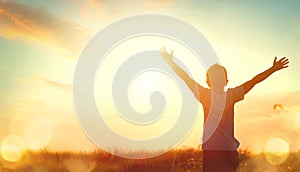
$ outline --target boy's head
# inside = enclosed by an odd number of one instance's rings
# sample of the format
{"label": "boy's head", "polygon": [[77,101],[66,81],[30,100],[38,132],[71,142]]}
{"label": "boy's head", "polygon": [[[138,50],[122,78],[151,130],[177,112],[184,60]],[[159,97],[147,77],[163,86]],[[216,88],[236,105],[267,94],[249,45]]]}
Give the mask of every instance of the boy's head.
{"label": "boy's head", "polygon": [[207,70],[206,75],[207,79],[206,81],[209,87],[211,87],[211,89],[218,90],[224,90],[224,88],[227,84],[228,80],[227,77],[227,73],[226,68],[218,64],[214,64]]}

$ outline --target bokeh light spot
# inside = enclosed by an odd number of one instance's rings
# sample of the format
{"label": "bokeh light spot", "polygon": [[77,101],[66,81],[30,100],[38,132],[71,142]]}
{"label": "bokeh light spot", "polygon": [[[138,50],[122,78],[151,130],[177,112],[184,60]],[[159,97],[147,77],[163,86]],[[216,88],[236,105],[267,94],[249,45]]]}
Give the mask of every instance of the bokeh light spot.
{"label": "bokeh light spot", "polygon": [[19,161],[22,158],[23,154],[24,144],[21,138],[15,135],[10,135],[3,139],[3,140],[1,144],[1,154],[2,158],[6,160],[6,161],[15,162]]}
{"label": "bokeh light spot", "polygon": [[274,166],[282,164],[288,157],[289,155],[290,147],[289,149],[289,144],[284,140],[280,138],[272,138],[267,142],[264,153],[266,159],[268,163]]}

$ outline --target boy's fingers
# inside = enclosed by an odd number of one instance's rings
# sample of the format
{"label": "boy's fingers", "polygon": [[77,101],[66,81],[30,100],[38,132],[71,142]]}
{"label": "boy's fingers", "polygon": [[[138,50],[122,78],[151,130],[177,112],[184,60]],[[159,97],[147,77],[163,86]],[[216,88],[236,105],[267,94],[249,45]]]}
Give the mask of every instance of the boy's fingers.
{"label": "boy's fingers", "polygon": [[289,60],[285,60],[283,61],[281,62],[283,63],[289,63]]}
{"label": "boy's fingers", "polygon": [[290,61],[287,59],[285,60],[281,63],[285,63]]}
{"label": "boy's fingers", "polygon": [[286,59],[288,58],[284,57],[279,60],[281,62],[285,60]]}
{"label": "boy's fingers", "polygon": [[289,64],[289,62],[285,62],[285,63],[282,64],[285,65]]}
{"label": "boy's fingers", "polygon": [[277,61],[277,57],[275,56],[273,63],[275,63]]}
{"label": "boy's fingers", "polygon": [[165,53],[164,52],[163,48],[159,49],[161,50],[161,53]]}
{"label": "boy's fingers", "polygon": [[281,67],[283,68],[287,68],[289,66],[287,65],[285,66]]}

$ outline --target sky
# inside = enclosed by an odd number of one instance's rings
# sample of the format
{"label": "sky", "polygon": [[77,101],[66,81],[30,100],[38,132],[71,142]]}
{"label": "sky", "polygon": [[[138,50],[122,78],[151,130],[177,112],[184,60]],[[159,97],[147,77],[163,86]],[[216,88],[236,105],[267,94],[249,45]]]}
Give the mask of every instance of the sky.
{"label": "sky", "polygon": [[[52,1],[38,1],[28,0],[12,1],[0,0],[0,95],[0,141],[3,147],[8,143],[17,143],[29,149],[46,148],[56,150],[92,150],[96,147],[81,128],[76,116],[74,108],[72,91],[75,68],[81,52],[92,37],[102,29],[112,23],[123,18],[136,15],[150,13],[161,14],[175,17],[187,22],[201,32],[211,44],[218,56],[221,62],[227,69],[229,80],[228,87],[234,87],[240,85],[271,66],[274,57],[287,57],[291,60],[289,67],[271,76],[264,82],[256,86],[245,96],[245,100],[237,104],[235,108],[235,135],[241,144],[240,148],[256,152],[264,151],[270,140],[277,138],[288,145],[290,151],[300,150],[300,84],[299,79],[300,67],[300,14],[298,1],[195,1],[190,0],[184,1],[166,0],[162,1],[126,0],[122,1],[102,0],[78,1],[80,0]],[[119,51],[123,56],[147,49],[158,49],[163,45],[169,50],[173,49],[176,57],[183,57],[187,52],[179,43],[161,38],[146,37],[131,40],[120,47],[111,54],[112,59]],[[129,137],[142,138],[153,137],[158,133],[162,133],[173,124],[175,117],[171,117],[172,122],[161,121],[157,126],[150,126],[141,133],[135,128],[125,127],[124,121],[115,115],[107,119],[110,126],[116,131]],[[199,113],[191,132],[178,147],[198,147],[203,120],[203,114],[199,104]],[[129,92],[133,92],[130,99],[138,111],[145,111],[149,110],[147,95],[143,98],[139,99],[147,87],[137,88],[133,87]],[[207,86],[205,82],[205,70],[201,67],[193,67],[193,78],[202,85]],[[160,90],[165,92],[174,107],[181,102],[169,91],[177,88],[171,86]],[[107,75],[103,77],[100,73],[100,83],[110,81],[112,75]],[[284,109],[273,109],[274,104],[281,104]],[[115,113],[111,104],[106,113]],[[186,60],[186,66],[193,65],[192,61]],[[178,109],[172,108],[169,113],[175,113]],[[113,73],[113,67],[109,66],[107,70]],[[96,91],[98,96],[104,94]],[[145,87],[150,86],[148,80]],[[111,101],[101,100],[106,103]],[[144,80],[139,84],[145,84]]]}

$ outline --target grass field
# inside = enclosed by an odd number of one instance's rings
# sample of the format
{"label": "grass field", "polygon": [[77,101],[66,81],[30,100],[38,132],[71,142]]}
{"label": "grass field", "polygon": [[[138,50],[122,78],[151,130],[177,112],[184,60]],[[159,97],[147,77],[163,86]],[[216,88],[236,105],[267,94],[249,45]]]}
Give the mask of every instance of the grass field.
{"label": "grass field", "polygon": [[[56,152],[47,150],[43,150],[36,152],[32,152],[30,151],[24,152],[22,158],[16,162],[9,162],[3,159],[0,159],[0,168],[1,172],[79,172],[118,172],[116,171],[133,172],[139,171],[148,172],[179,172],[183,171],[190,172],[202,172],[202,151],[199,149],[174,149],[160,156],[152,158],[136,160],[137,159],[129,159],[121,158],[99,150],[92,152]],[[290,153],[283,161],[281,155],[272,156],[265,154],[254,155],[246,151],[240,151],[239,153],[240,163],[238,171],[243,172],[300,172],[300,152],[296,153]],[[283,162],[279,165],[273,165],[269,162]]]}

